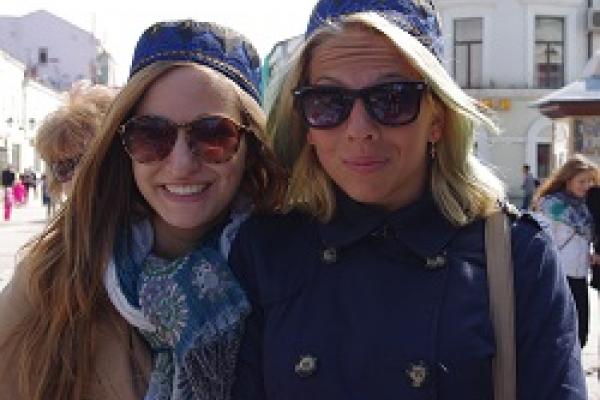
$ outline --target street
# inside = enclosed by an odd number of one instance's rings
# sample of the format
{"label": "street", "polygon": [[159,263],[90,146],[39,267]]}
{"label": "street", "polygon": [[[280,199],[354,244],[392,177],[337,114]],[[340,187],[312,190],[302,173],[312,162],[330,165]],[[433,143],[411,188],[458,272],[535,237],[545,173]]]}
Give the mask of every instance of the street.
{"label": "street", "polygon": [[[32,197],[28,205],[14,208],[11,222],[0,221],[0,289],[4,287],[12,275],[19,248],[42,230],[46,221],[46,209],[40,204],[40,200]],[[598,340],[600,320],[600,311],[598,307],[598,292],[590,288],[590,334],[588,344],[583,350],[582,357],[585,370],[589,396],[589,400],[600,400],[600,387],[598,377]]]}

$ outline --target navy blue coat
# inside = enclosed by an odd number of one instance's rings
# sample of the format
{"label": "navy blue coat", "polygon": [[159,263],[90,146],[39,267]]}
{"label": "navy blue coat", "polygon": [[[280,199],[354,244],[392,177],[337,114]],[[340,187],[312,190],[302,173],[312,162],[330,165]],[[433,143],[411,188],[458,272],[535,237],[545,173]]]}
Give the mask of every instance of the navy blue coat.
{"label": "navy blue coat", "polygon": [[[253,400],[389,400],[426,399],[479,400],[492,398],[491,360],[495,353],[495,342],[489,312],[484,243],[484,222],[479,220],[464,227],[453,226],[443,217],[428,194],[416,203],[392,213],[357,203],[338,194],[338,211],[331,223],[323,224],[298,212],[283,216],[255,217],[242,226],[230,255],[231,264],[250,297],[253,306],[240,352],[233,398]],[[565,278],[557,266],[557,259],[549,238],[529,216],[512,219],[512,241],[515,270],[518,399],[586,399],[585,384],[581,366],[574,306]]]}

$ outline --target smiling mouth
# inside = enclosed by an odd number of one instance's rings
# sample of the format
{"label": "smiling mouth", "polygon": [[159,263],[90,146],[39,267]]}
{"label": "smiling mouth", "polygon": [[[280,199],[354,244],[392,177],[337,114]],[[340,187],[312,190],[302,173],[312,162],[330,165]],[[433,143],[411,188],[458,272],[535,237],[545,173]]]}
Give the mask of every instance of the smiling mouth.
{"label": "smiling mouth", "polygon": [[182,196],[186,196],[198,194],[204,191],[209,185],[207,184],[200,185],[163,185],[166,191],[173,194]]}

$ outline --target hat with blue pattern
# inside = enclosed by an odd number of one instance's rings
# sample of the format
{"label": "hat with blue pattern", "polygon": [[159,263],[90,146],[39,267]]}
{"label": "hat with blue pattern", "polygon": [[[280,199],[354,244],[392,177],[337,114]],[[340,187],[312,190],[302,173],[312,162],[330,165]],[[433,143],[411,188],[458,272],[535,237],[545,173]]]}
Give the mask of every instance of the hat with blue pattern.
{"label": "hat with blue pattern", "polygon": [[437,14],[431,1],[423,0],[320,0],[314,8],[309,21],[305,36],[307,38],[317,29],[331,22],[335,22],[345,16],[362,12],[376,12],[416,38],[441,61],[443,54],[443,43],[440,26]]}
{"label": "hat with blue pattern", "polygon": [[135,49],[129,76],[129,79],[145,67],[157,61],[189,61],[205,65],[220,72],[233,81],[258,102],[260,102],[260,59],[256,50],[253,46],[245,37],[231,29],[209,22],[200,22],[189,20],[179,20],[181,21],[159,22],[146,29],[139,39]]}

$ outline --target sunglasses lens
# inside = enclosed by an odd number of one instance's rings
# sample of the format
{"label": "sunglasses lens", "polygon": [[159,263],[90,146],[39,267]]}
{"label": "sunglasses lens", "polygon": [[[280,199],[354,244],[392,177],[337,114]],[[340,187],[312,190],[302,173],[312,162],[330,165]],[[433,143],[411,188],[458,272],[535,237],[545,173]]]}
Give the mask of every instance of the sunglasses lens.
{"label": "sunglasses lens", "polygon": [[51,170],[54,176],[58,182],[63,183],[68,182],[73,176],[76,167],[78,163],[78,158],[72,158],[70,159],[61,160],[56,162],[51,165]]}
{"label": "sunglasses lens", "polygon": [[347,116],[350,108],[352,107],[352,99],[346,99],[342,91],[336,88],[308,88],[299,95],[299,104],[307,124],[311,127],[316,128],[331,128],[336,126],[343,122]]}
{"label": "sunglasses lens", "polygon": [[170,122],[162,118],[149,116],[142,116],[140,117],[134,117],[125,124],[123,130],[123,142],[127,151],[136,162],[143,163],[158,161],[166,158],[172,149],[177,138],[177,128],[173,126]]}
{"label": "sunglasses lens", "polygon": [[226,118],[216,116],[199,119],[191,124],[189,138],[189,145],[192,152],[208,163],[221,163],[226,162],[231,159],[238,149],[241,135],[241,130],[235,122]]}
{"label": "sunglasses lens", "polygon": [[402,83],[392,83],[376,86],[367,91],[365,98],[368,108],[373,118],[382,124],[387,125],[401,125],[410,123],[416,118],[419,112],[424,85],[418,82],[404,82]]}

